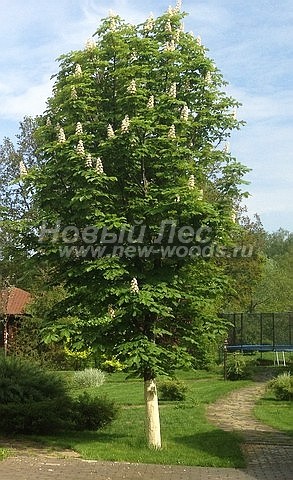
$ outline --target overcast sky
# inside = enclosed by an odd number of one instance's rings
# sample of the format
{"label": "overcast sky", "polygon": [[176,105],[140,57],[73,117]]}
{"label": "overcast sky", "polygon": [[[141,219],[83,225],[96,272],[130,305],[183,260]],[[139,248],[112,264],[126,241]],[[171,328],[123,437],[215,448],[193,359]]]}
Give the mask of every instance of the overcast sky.
{"label": "overcast sky", "polygon": [[[293,0],[184,0],[183,9],[190,14],[185,21],[185,29],[201,35],[203,43],[209,50],[209,54],[229,83],[229,92],[243,104],[237,117],[247,122],[240,132],[234,132],[231,141],[231,152],[243,163],[253,169],[247,178],[251,183],[249,189],[251,196],[246,202],[250,216],[258,212],[266,230],[273,231],[282,228],[293,231],[293,116]],[[0,0],[0,18],[1,22],[0,39],[1,46],[0,61],[0,144],[6,135],[13,139],[22,118],[26,115],[42,114],[52,87],[50,76],[58,71],[57,57],[72,50],[83,48],[87,39],[94,33],[101,18],[107,16],[110,9],[128,21],[137,23],[145,20],[151,11],[156,15],[163,13],[168,7],[170,1],[152,0]]]}

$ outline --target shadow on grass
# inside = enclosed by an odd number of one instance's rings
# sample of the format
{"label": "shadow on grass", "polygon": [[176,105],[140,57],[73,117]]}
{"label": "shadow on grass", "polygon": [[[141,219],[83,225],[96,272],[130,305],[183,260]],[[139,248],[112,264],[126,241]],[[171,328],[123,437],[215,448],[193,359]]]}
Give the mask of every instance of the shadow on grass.
{"label": "shadow on grass", "polygon": [[227,466],[234,468],[244,468],[246,464],[241,448],[241,436],[235,433],[225,432],[221,430],[214,430],[214,431],[198,433],[192,435],[176,437],[173,438],[174,442],[182,445],[189,450],[193,448],[195,452],[200,452],[210,457],[214,457],[216,463],[216,459],[225,459],[227,462]]}

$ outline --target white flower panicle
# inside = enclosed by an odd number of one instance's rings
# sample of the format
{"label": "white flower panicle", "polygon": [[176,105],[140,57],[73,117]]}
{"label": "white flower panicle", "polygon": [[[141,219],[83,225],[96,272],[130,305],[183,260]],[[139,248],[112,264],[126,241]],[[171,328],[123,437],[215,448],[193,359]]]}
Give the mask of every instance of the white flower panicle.
{"label": "white flower panicle", "polygon": [[204,193],[203,189],[200,189],[198,193],[198,200],[202,201],[204,197]]}
{"label": "white flower panicle", "polygon": [[176,9],[174,8],[170,5],[169,5],[167,13],[172,16],[176,13]]}
{"label": "white flower panicle", "polygon": [[174,40],[169,41],[171,42],[168,41],[166,42],[164,50],[167,51],[171,52],[175,51],[176,47]]}
{"label": "white flower panicle", "polygon": [[207,84],[211,84],[212,82],[212,75],[210,71],[208,72],[207,73],[205,77],[205,81]]}
{"label": "white flower panicle", "polygon": [[227,154],[231,153],[230,152],[230,143],[228,142],[226,142],[223,148],[223,152]]}
{"label": "white flower panicle", "polygon": [[82,135],[83,133],[83,128],[81,122],[77,122],[76,127],[76,129],[75,134],[78,135]]}
{"label": "white flower panicle", "polygon": [[82,74],[82,69],[80,64],[76,64],[75,69],[75,73],[74,71],[75,76],[81,76]]}
{"label": "white flower panicle", "polygon": [[169,130],[168,135],[169,138],[174,139],[176,138],[176,131],[175,126],[176,125],[172,124]]}
{"label": "white flower panicle", "polygon": [[148,18],[146,22],[145,21],[144,30],[147,32],[149,32],[153,30],[154,26],[154,17],[152,13],[151,13]]}
{"label": "white flower panicle", "polygon": [[92,168],[93,164],[92,163],[92,157],[90,153],[88,153],[85,158],[85,166],[89,168]]}
{"label": "white flower panicle", "polygon": [[139,292],[139,288],[138,283],[136,278],[134,277],[131,281],[130,285],[130,289],[131,293],[135,293],[135,294]]}
{"label": "white flower panicle", "polygon": [[195,177],[192,173],[192,176],[191,174],[188,180],[188,186],[191,190],[192,189],[195,187]]}
{"label": "white flower panicle", "polygon": [[202,40],[200,35],[199,34],[196,38],[196,42],[198,46],[201,46],[202,44]]}
{"label": "white flower panicle", "polygon": [[78,98],[77,91],[75,87],[76,86],[72,86],[71,89],[71,94],[70,96],[72,100],[76,100]]}
{"label": "white flower panicle", "polygon": [[96,46],[96,45],[95,41],[91,38],[89,38],[86,43],[85,48],[87,50],[93,50]]}
{"label": "white flower panicle", "polygon": [[52,125],[52,123],[50,117],[47,117],[46,123],[46,127],[47,125],[48,127]]}
{"label": "white flower panicle", "polygon": [[180,25],[180,30],[183,34],[185,31],[185,25],[183,21],[182,21]]}
{"label": "white flower panicle", "polygon": [[19,170],[20,176],[24,176],[27,175],[27,169],[23,161],[21,160],[19,163]]}
{"label": "white flower panicle", "polygon": [[115,17],[111,17],[110,20],[110,29],[111,31],[115,31],[117,26],[117,21]]}
{"label": "white flower panicle", "polygon": [[64,131],[65,130],[61,127],[60,126],[58,133],[58,142],[60,143],[64,143],[66,140],[65,134]]}
{"label": "white flower panicle", "polygon": [[177,94],[177,83],[175,82],[173,82],[170,87],[169,91],[169,95],[172,97],[176,98]]}
{"label": "white flower panicle", "polygon": [[79,155],[83,156],[85,153],[84,145],[82,140],[79,140],[79,141],[76,147],[76,151]]}
{"label": "white flower panicle", "polygon": [[166,23],[165,28],[166,32],[172,33],[170,32],[172,32],[172,28],[170,20],[168,19]]}
{"label": "white flower panicle", "polygon": [[134,51],[131,53],[130,60],[131,62],[135,62],[139,58],[136,51]]}
{"label": "white flower panicle", "polygon": [[179,29],[177,29],[174,33],[174,40],[176,44],[177,42],[177,45],[180,41],[181,30]]}
{"label": "white flower panicle", "polygon": [[149,98],[147,105],[148,110],[149,109],[153,109],[154,107],[154,97],[152,94]]}
{"label": "white flower panicle", "polygon": [[110,30],[115,30],[116,28],[116,14],[113,10],[109,10],[110,24]]}
{"label": "white flower panicle", "polygon": [[174,40],[172,39],[170,42],[170,51],[172,52],[176,50],[176,45]]}
{"label": "white flower panicle", "polygon": [[111,124],[109,124],[107,128],[107,134],[108,138],[114,138],[115,136],[115,134],[113,128]]}
{"label": "white flower panicle", "polygon": [[237,108],[234,108],[232,112],[232,116],[234,120],[237,120]]}
{"label": "white flower panicle", "polygon": [[123,133],[127,133],[129,132],[130,120],[128,115],[125,115],[124,119],[122,121],[121,128],[121,132]]}
{"label": "white flower panicle", "polygon": [[180,115],[181,120],[186,121],[184,122],[188,121],[189,115],[189,109],[187,105],[186,105],[182,108],[181,113],[181,117]]}
{"label": "white flower panicle", "polygon": [[111,306],[113,305],[109,305],[108,308],[108,314],[111,318],[115,318],[115,311],[113,307]]}
{"label": "white flower panicle", "polygon": [[182,0],[177,0],[175,8],[175,12],[178,13],[181,11],[182,7]]}
{"label": "white flower panicle", "polygon": [[176,203],[179,203],[181,199],[180,195],[176,195],[175,200]]}
{"label": "white flower panicle", "polygon": [[137,90],[136,83],[137,82],[133,79],[130,84],[127,88],[128,93],[133,94],[135,94]]}
{"label": "white flower panicle", "polygon": [[96,172],[99,174],[103,174],[104,172],[103,164],[101,159],[102,158],[98,157],[96,163]]}

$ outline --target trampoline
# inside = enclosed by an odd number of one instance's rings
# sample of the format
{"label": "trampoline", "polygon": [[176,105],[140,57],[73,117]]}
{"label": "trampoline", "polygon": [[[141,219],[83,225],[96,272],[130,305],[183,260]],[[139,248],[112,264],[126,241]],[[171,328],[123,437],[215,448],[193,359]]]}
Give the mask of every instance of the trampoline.
{"label": "trampoline", "polygon": [[224,347],[227,353],[238,352],[247,353],[260,352],[261,354],[265,352],[274,352],[274,363],[280,365],[279,354],[280,352],[283,364],[286,365],[285,352],[293,353],[293,312],[283,312],[281,313],[227,313],[222,315],[230,324],[227,340]]}
{"label": "trampoline", "polygon": [[253,345],[249,344],[247,345],[227,345],[227,351],[233,352],[234,351],[238,351],[240,350],[244,352],[293,352],[293,345],[263,345],[259,344]]}

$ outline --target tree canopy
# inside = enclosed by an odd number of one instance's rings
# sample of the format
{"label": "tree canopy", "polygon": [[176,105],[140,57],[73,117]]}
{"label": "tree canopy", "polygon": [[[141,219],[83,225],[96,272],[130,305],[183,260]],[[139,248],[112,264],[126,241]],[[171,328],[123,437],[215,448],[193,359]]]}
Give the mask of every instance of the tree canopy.
{"label": "tree canopy", "polygon": [[[199,39],[182,31],[182,13],[175,8],[156,19],[151,17],[142,25],[132,26],[113,15],[105,19],[85,49],[62,56],[53,91],[38,131],[39,156],[42,165],[29,173],[28,180],[33,182],[34,198],[49,241],[43,236],[40,245],[43,254],[55,260],[59,278],[68,283],[76,303],[83,306],[81,315],[92,316],[100,327],[97,331],[140,374],[151,377],[177,362],[179,351],[186,352],[186,345],[174,344],[172,337],[174,328],[181,329],[176,319],[183,304],[185,313],[193,305],[206,299],[222,285],[216,266],[211,267],[201,255],[189,255],[204,247],[227,242],[234,227],[233,210],[241,195],[239,185],[246,170],[230,153],[226,142],[232,130],[240,125],[234,113],[238,103],[223,92],[225,82]],[[190,266],[205,273],[197,294],[191,290],[186,272]],[[184,319],[184,329],[193,330],[194,324]],[[50,235],[49,228],[53,228],[58,221],[58,234]],[[203,231],[208,233],[208,239],[198,238]],[[178,339],[188,338],[181,332]]]}

